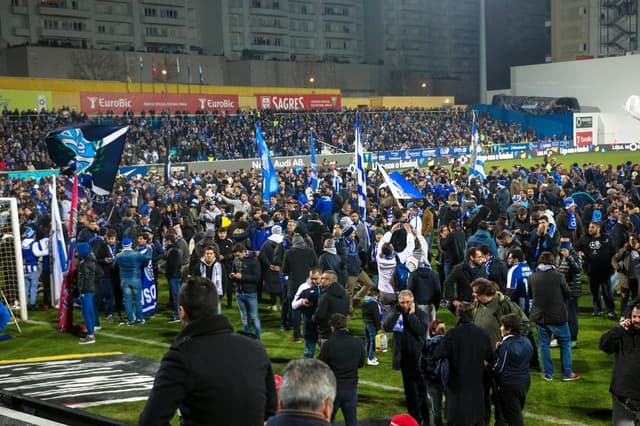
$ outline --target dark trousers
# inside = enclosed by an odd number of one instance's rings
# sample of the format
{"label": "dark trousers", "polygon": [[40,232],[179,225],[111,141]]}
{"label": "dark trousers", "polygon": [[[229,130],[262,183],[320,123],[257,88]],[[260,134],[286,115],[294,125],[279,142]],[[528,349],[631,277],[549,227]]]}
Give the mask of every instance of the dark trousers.
{"label": "dark trousers", "polygon": [[577,341],[578,335],[578,324],[579,312],[578,297],[571,296],[567,301],[568,321],[572,343],[573,342]]}
{"label": "dark trousers", "polygon": [[594,312],[599,313],[602,311],[602,306],[601,295],[608,313],[615,312],[615,307],[611,291],[610,278],[607,274],[606,276],[588,276],[590,290],[592,295],[593,309]]}
{"label": "dark trousers", "polygon": [[341,409],[345,422],[345,426],[357,426],[357,388],[352,388],[346,389],[338,388],[335,399],[331,419],[332,425],[335,421],[335,419],[338,409]]}
{"label": "dark trousers", "polygon": [[401,372],[407,408],[408,413],[419,423],[429,424],[429,411],[427,399],[427,393],[426,384],[418,370],[417,361],[408,365],[401,365]]}
{"label": "dark trousers", "polygon": [[624,315],[628,308],[628,303],[630,299],[633,300],[638,294],[638,280],[634,278],[629,278],[628,283],[628,288],[620,288],[621,298],[621,312],[620,310],[621,315]]}
{"label": "dark trousers", "polygon": [[496,421],[496,425],[501,426],[522,426],[523,422],[522,411],[525,404],[526,398],[530,386],[529,382],[525,384],[503,384],[497,386],[497,394],[496,403],[500,408],[501,417],[500,422]]}

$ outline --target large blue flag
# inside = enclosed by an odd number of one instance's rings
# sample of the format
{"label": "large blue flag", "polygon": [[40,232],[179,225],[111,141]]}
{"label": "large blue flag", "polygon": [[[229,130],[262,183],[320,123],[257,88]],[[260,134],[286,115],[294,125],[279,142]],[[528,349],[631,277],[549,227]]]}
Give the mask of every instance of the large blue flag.
{"label": "large blue flag", "polygon": [[261,160],[263,181],[263,201],[268,205],[270,196],[273,194],[277,194],[280,186],[267,146],[262,134],[259,124],[256,123],[256,128],[255,130],[259,156]]}
{"label": "large blue flag", "polygon": [[313,129],[311,129],[309,139],[310,151],[311,173],[310,179],[311,187],[314,193],[316,193],[318,188],[318,180],[317,171],[315,147],[313,132]]}
{"label": "large blue flag", "polygon": [[381,164],[378,163],[378,168],[386,185],[395,199],[423,199],[424,195],[409,182],[399,173],[396,170],[389,175]]}
{"label": "large blue flag", "polygon": [[99,126],[83,124],[83,125],[62,127],[51,131],[45,138],[50,157],[63,173],[71,175],[76,171],[81,177],[80,181],[86,190],[87,197],[95,201],[105,201],[112,191],[124,147],[126,134],[129,126]]}
{"label": "large blue flag", "polygon": [[480,143],[476,116],[476,112],[472,110],[471,147],[470,145],[471,158],[469,168],[469,177],[477,177],[483,181],[486,180],[486,176],[484,168],[484,160],[480,156],[482,153],[482,147]]}

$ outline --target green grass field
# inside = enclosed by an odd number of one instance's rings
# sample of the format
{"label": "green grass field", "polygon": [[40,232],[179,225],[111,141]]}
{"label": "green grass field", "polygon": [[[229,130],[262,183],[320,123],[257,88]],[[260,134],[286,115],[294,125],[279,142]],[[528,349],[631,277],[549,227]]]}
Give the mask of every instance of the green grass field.
{"label": "green grass field", "polygon": [[[580,332],[577,349],[573,352],[573,369],[583,377],[579,381],[567,383],[557,380],[546,382],[541,379],[539,372],[532,372],[532,384],[525,409],[525,421],[527,425],[610,425],[610,398],[608,390],[613,359],[597,349],[600,335],[618,323],[601,317],[592,318],[590,297],[585,284],[581,302]],[[1,353],[0,360],[14,360],[34,357],[102,352],[123,352],[159,360],[172,340],[179,330],[179,324],[167,324],[164,312],[160,312],[141,327],[121,327],[103,322],[103,330],[96,332],[98,342],[93,345],[78,345],[77,338],[69,334],[61,334],[56,331],[57,313],[51,310],[46,312],[35,312],[29,317],[38,323],[22,323],[23,335],[18,335],[14,324],[9,324],[8,331],[16,337],[9,341],[0,343]],[[359,401],[359,418],[390,417],[395,414],[405,412],[400,373],[391,369],[391,352],[378,355],[381,364],[376,367],[365,366],[360,372]],[[292,343],[287,340],[290,334],[279,331],[279,312],[269,312],[263,304],[260,312],[263,329],[263,341],[273,362],[275,372],[280,372],[288,360],[302,357],[302,343]],[[90,408],[88,411],[125,422],[135,423],[145,403],[136,402]],[[630,153],[602,153],[585,155],[559,156],[565,164],[591,162],[618,164],[630,159]],[[357,335],[363,336],[363,327],[360,315],[357,311],[356,319],[350,322],[350,328]],[[161,279],[159,304],[162,308],[167,300],[167,283]],[[238,330],[240,325],[239,315],[235,307],[225,312]],[[450,312],[440,309],[437,314],[451,327],[455,324]],[[552,354],[558,372],[559,370],[559,351],[554,348]],[[526,165],[540,163],[541,159],[517,161]],[[507,167],[516,161],[488,162]],[[80,313],[76,308],[75,314],[79,319]],[[131,338],[138,339],[136,343],[131,343]]]}

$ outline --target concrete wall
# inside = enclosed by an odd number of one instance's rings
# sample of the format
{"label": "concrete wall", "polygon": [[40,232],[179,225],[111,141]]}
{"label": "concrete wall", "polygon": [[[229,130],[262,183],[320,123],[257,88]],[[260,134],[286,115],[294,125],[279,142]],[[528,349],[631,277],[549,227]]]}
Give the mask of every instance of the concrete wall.
{"label": "concrete wall", "polygon": [[540,96],[559,97],[563,96],[576,97],[582,106],[589,107],[594,107],[601,112],[610,113],[620,113],[629,96],[640,93],[639,77],[640,73],[640,55],[614,57],[516,67],[511,68],[511,93],[516,96]]}

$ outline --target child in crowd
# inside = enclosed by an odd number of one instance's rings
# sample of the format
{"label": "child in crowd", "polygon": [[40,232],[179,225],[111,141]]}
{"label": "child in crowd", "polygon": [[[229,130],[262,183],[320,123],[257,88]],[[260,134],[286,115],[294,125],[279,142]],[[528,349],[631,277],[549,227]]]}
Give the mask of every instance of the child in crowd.
{"label": "child in crowd", "polygon": [[379,300],[379,290],[375,288],[370,288],[362,306],[362,311],[365,333],[365,346],[368,358],[367,364],[373,366],[379,365],[379,361],[375,358],[376,344],[376,337],[377,333],[381,328],[381,323],[383,316],[383,312]]}

